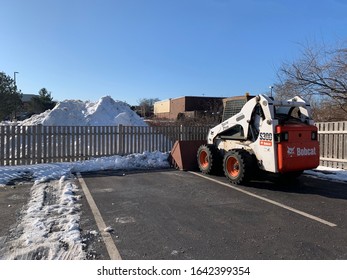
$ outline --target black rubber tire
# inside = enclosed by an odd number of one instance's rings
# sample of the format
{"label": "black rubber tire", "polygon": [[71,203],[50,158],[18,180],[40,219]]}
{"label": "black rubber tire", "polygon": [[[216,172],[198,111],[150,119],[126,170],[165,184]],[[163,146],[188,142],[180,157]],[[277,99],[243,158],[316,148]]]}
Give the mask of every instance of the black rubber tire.
{"label": "black rubber tire", "polygon": [[197,153],[197,158],[198,166],[201,172],[205,174],[215,174],[219,173],[222,167],[221,163],[222,161],[218,148],[213,145],[201,145],[198,150]]}
{"label": "black rubber tire", "polygon": [[234,149],[236,150],[231,150],[226,153],[224,157],[223,164],[223,169],[225,175],[231,183],[237,185],[247,183],[251,178],[252,170],[254,171],[255,166],[254,159],[250,153],[245,150],[239,149]]}

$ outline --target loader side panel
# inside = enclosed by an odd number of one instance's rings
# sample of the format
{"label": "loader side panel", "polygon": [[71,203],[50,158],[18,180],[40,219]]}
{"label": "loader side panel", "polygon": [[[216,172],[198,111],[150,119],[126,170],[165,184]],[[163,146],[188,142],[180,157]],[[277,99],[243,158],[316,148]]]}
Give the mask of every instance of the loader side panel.
{"label": "loader side panel", "polygon": [[285,173],[295,171],[301,171],[316,168],[319,164],[319,143],[317,140],[317,128],[312,125],[306,125],[296,124],[294,125],[278,125],[276,128],[277,145],[278,163],[278,171],[281,173]]}

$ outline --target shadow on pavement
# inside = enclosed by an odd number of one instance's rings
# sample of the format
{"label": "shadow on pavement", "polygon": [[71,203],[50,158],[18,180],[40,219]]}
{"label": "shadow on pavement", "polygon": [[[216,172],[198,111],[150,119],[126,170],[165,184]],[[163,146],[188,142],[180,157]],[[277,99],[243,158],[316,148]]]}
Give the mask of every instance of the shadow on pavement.
{"label": "shadow on pavement", "polygon": [[114,176],[125,176],[133,174],[139,174],[144,173],[142,174],[160,172],[177,171],[177,170],[170,168],[162,168],[160,169],[139,169],[127,170],[123,169],[119,170],[107,170],[99,171],[85,172],[81,172],[82,176],[85,178],[105,177]]}
{"label": "shadow on pavement", "polygon": [[347,184],[343,182],[336,182],[304,175],[299,176],[301,177],[285,181],[275,176],[269,176],[267,180],[257,181],[252,181],[246,186],[258,189],[265,189],[270,191],[290,193],[318,195],[323,197],[339,199],[347,200]]}

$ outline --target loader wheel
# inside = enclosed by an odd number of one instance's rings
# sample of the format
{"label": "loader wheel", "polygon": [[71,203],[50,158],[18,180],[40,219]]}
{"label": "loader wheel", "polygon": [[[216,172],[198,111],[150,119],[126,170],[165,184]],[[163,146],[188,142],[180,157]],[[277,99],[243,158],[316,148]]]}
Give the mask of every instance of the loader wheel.
{"label": "loader wheel", "polygon": [[232,150],[226,153],[224,157],[223,165],[224,173],[230,182],[234,184],[242,184],[248,182],[254,165],[253,163],[254,161],[251,155],[247,151],[239,149],[241,150]]}
{"label": "loader wheel", "polygon": [[202,173],[207,174],[216,174],[221,168],[221,157],[220,157],[218,149],[213,145],[203,145],[199,147],[197,154],[197,159],[199,168]]}

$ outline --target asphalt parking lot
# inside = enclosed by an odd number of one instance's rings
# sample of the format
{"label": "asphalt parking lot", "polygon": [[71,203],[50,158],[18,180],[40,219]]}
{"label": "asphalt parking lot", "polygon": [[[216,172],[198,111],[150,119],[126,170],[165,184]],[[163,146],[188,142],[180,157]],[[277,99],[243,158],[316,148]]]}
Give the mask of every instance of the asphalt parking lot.
{"label": "asphalt parking lot", "polygon": [[[122,172],[118,171],[109,171],[82,174],[83,182],[87,188],[105,225],[111,228],[110,236],[122,259],[259,259],[347,259],[347,183],[331,182],[303,175],[298,182],[287,183],[265,180],[252,182],[247,186],[232,187],[224,177],[204,177],[199,173],[184,172],[169,169],[167,170]],[[89,237],[87,246],[90,258],[101,259],[110,259],[107,248],[100,237]],[[97,228],[91,209],[84,196],[81,220],[82,234],[88,235],[88,230]]]}
{"label": "asphalt parking lot", "polygon": [[18,221],[20,212],[24,206],[27,202],[27,200],[30,195],[30,190],[33,183],[25,183],[18,185],[11,185],[4,187],[0,187],[0,220],[1,224],[0,231],[0,255],[1,255],[4,243],[14,238],[13,233],[13,226]]}

